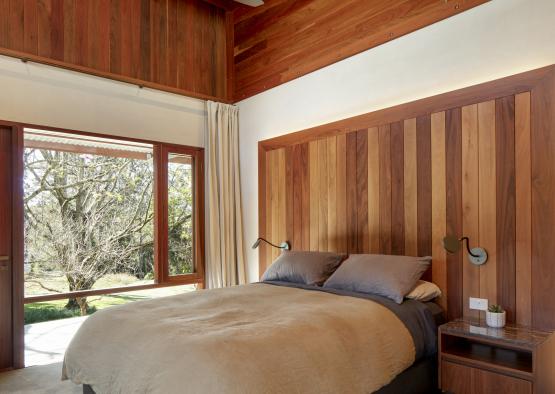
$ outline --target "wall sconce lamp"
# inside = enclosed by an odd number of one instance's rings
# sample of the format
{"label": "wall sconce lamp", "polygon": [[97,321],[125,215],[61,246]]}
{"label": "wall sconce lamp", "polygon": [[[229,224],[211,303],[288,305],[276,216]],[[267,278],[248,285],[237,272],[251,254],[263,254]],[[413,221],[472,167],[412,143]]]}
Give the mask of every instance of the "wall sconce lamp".
{"label": "wall sconce lamp", "polygon": [[263,238],[259,237],[252,246],[252,249],[256,249],[259,245],[261,241],[262,241],[272,246],[272,247],[284,250],[290,250],[290,244],[286,241],[282,242],[279,246],[274,244]]}
{"label": "wall sconce lamp", "polygon": [[468,255],[468,260],[473,264],[478,266],[483,264],[487,261],[488,257],[486,250],[482,248],[478,247],[470,249],[469,244],[469,238],[467,237],[458,238],[451,236],[446,236],[443,240],[443,246],[445,250],[449,253],[455,253],[460,250],[461,246],[461,242],[466,241],[466,247]]}

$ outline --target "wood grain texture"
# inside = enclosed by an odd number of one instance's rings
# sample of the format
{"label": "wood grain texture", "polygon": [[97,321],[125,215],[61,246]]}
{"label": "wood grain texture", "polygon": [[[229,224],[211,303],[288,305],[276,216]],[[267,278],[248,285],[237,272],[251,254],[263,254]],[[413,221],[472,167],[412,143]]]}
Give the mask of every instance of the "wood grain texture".
{"label": "wood grain texture", "polygon": [[[462,202],[463,206],[462,213],[462,228],[464,236],[467,236],[474,243],[479,242],[479,166],[478,143],[478,105],[473,105],[462,107]],[[473,318],[479,318],[479,312],[469,308],[469,297],[480,297],[479,267],[465,262],[463,265],[463,316]]]}
{"label": "wood grain texture", "polygon": [[346,220],[347,232],[346,230],[347,252],[350,253],[357,253],[358,247],[357,227],[358,221],[356,186],[357,179],[356,174],[357,162],[356,164],[357,153],[357,132],[352,132],[347,134],[346,139]]}
{"label": "wood grain texture", "polygon": [[542,328],[555,328],[555,302],[552,295],[555,272],[553,263],[555,259],[555,245],[552,234],[555,223],[555,168],[555,140],[553,132],[555,128],[555,73],[553,72],[531,90],[531,145],[532,151],[531,160],[532,192],[532,281],[532,326]]}
{"label": "wood grain texture", "polygon": [[404,249],[405,254],[411,256],[416,256],[418,252],[417,236],[418,232],[417,199],[418,194],[417,179],[417,149],[416,126],[416,119],[412,118],[404,121],[404,212],[404,240],[405,242]]}
{"label": "wood grain texture", "polygon": [[479,167],[479,210],[480,214],[479,227],[479,245],[487,251],[488,255],[488,262],[480,267],[480,297],[488,299],[490,303],[497,303],[497,275],[496,271],[497,265],[496,222],[496,195],[497,191],[495,182],[496,176],[496,157],[495,134],[495,101],[489,101],[478,104],[478,116],[479,138],[478,142]]}
{"label": "wood grain texture", "polygon": [[516,312],[516,323],[525,326],[530,326],[532,322],[531,315],[531,303],[532,299],[531,288],[531,253],[532,243],[531,220],[531,151],[530,130],[531,124],[530,91],[515,96],[515,160],[516,216],[515,220],[516,230]]}
{"label": "wood grain texture", "polygon": [[451,3],[429,0],[412,2],[403,0],[370,2],[362,0],[352,0],[341,2],[330,0],[269,0],[264,5],[248,10],[239,7],[235,12],[234,39],[235,88],[235,100],[243,99],[393,39],[443,19],[481,4],[487,0],[468,0],[458,3],[456,8]]}
{"label": "wood grain texture", "polygon": [[391,234],[391,250],[393,255],[404,255],[405,237],[405,225],[404,220],[405,216],[404,201],[404,131],[402,122],[396,122],[391,124],[391,214],[391,221],[392,225]]}
{"label": "wood grain texture", "polygon": [[327,226],[328,251],[338,251],[338,237],[337,214],[337,191],[338,193],[337,184],[337,137],[330,137],[326,139],[327,147],[327,162],[328,168],[326,176],[327,176],[327,189],[328,203],[327,218],[328,228]]}
{"label": "wood grain texture", "polygon": [[[432,254],[431,224],[432,217],[431,204],[432,198],[431,193],[432,187],[431,164],[431,119],[430,115],[418,116],[416,121],[417,133],[417,187],[418,191],[417,200],[417,218],[418,222],[417,235],[417,252],[418,256],[428,256]],[[431,279],[430,270],[423,275],[423,278],[427,280]]]}
{"label": "wood grain texture", "polygon": [[328,180],[327,182],[328,174],[328,162],[327,141],[324,139],[318,141],[318,200],[318,250],[324,251],[328,251]]}
{"label": "wood grain texture", "polygon": [[309,143],[309,208],[310,212],[309,225],[309,231],[310,237],[309,246],[309,250],[318,250],[319,244],[319,173],[318,150],[318,141],[313,141]]}
{"label": "wood grain texture", "polygon": [[346,165],[347,161],[346,142],[346,134],[336,136],[336,157],[337,161],[336,166],[337,173],[336,178],[337,191],[336,198],[337,210],[336,214],[337,226],[337,249],[341,252],[346,252],[348,243],[347,239],[348,235],[347,226],[347,210],[346,195],[347,191],[346,187],[347,173]]}
{"label": "wood grain texture", "polygon": [[516,234],[515,221],[516,215],[515,192],[515,129],[514,96],[496,99],[496,184],[497,236],[497,286],[498,302],[503,306],[507,313],[507,322],[514,323],[515,319],[516,289],[516,259],[515,238]]}
{"label": "wood grain texture", "polygon": [[369,253],[370,249],[369,244],[368,187],[368,130],[360,130],[357,132],[356,173],[356,185],[357,207],[357,249],[359,253]]}
{"label": "wood grain texture", "polygon": [[390,125],[379,126],[379,157],[380,201],[380,254],[392,254],[392,236],[391,213],[392,209],[391,192],[391,140]]}
{"label": "wood grain texture", "polygon": [[[306,175],[292,175],[293,179],[305,179],[309,193],[303,193],[307,228],[316,230],[313,241],[315,250],[320,248],[319,222],[321,218],[319,205],[325,193],[328,249],[332,238],[337,237],[337,249],[351,253],[368,250],[373,253],[394,253],[395,239],[402,239],[403,254],[415,249],[418,255],[433,255],[430,279],[440,286],[443,295],[438,302],[448,309],[449,317],[478,316],[468,309],[467,297],[478,296],[503,305],[513,322],[541,329],[555,329],[555,300],[550,296],[555,276],[555,250],[550,235],[555,224],[555,202],[555,140],[552,135],[555,125],[555,66],[500,80],[497,84],[485,84],[442,95],[451,104],[449,109],[427,113],[428,108],[441,106],[426,99],[418,104],[423,113],[415,113],[415,103],[378,111],[378,115],[367,114],[320,128],[263,141],[259,145],[269,151],[291,147],[293,159],[292,171],[306,171]],[[447,254],[440,243],[445,235],[470,236],[470,246],[486,248],[489,260],[477,269],[469,263],[464,249],[456,254]],[[295,164],[296,145],[306,149],[306,166]],[[394,204],[395,196],[402,186],[402,211]],[[399,120],[375,125],[376,119],[386,119],[397,113]],[[369,120],[369,127],[351,129],[363,119]],[[260,191],[269,193],[272,187],[264,180]],[[394,218],[401,212],[402,226]],[[271,177],[272,172],[267,170],[261,173]],[[321,171],[322,162],[327,166],[327,171]],[[495,94],[484,91],[487,85]],[[473,103],[469,101],[472,96],[479,98]],[[336,234],[331,226],[336,221]],[[326,150],[317,150],[320,143]],[[297,144],[291,142],[299,136]]]}
{"label": "wood grain texture", "polygon": [[369,247],[370,253],[379,253],[380,249],[380,173],[379,140],[379,129],[376,127],[368,129],[368,188],[368,225]]}
{"label": "wood grain texture", "polygon": [[[446,234],[460,238],[462,235],[462,136],[461,107],[445,111],[446,177]],[[451,319],[462,316],[463,310],[462,294],[463,282],[462,272],[463,258],[462,250],[455,253],[449,253],[447,256],[447,288],[449,289],[448,306],[448,317]]]}
{"label": "wood grain texture", "polygon": [[201,98],[208,98],[228,101],[226,94],[227,74],[231,72],[226,64],[226,17],[224,9],[201,0],[4,0],[6,12],[0,11],[0,53],[96,75]]}
{"label": "wood grain texture", "polygon": [[431,253],[432,257],[432,276],[433,280],[442,290],[442,295],[439,300],[440,305],[447,310],[447,300],[449,296],[449,291],[447,283],[447,257],[441,241],[447,235],[446,222],[446,159],[445,136],[445,112],[431,114],[431,144],[430,148],[431,152],[431,210],[432,214],[431,223],[431,231],[433,240]]}

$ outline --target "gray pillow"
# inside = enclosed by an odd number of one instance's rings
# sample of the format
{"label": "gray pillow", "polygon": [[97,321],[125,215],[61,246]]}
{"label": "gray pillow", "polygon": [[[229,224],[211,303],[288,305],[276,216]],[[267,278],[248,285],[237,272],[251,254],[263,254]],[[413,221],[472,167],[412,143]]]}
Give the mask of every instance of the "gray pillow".
{"label": "gray pillow", "polygon": [[324,288],[329,288],[380,295],[391,299],[400,305],[405,297],[413,289],[417,282],[430,265],[431,257],[418,257],[383,255],[359,254],[350,256],[334,273],[324,284]]}
{"label": "gray pillow", "polygon": [[263,281],[284,281],[296,283],[301,283],[309,285],[320,285],[326,281],[330,275],[334,272],[341,262],[345,259],[346,255],[328,252],[290,251],[283,251],[282,253],[265,272],[261,279]]}

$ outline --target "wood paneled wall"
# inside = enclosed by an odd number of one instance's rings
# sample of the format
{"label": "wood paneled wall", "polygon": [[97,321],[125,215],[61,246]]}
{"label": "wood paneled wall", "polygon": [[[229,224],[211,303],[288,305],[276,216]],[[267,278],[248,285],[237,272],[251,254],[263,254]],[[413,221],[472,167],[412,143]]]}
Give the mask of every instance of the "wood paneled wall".
{"label": "wood paneled wall", "polygon": [[[555,328],[555,299],[550,295],[555,285],[555,247],[551,234],[555,224],[555,66],[496,81],[269,140],[260,142],[260,233],[273,242],[290,241],[294,250],[311,250],[433,256],[432,270],[427,275],[443,289],[441,302],[448,310],[450,317],[475,315],[468,308],[468,296],[487,298],[492,303],[500,303],[508,310],[508,321],[543,328]],[[470,236],[471,247],[482,246],[488,251],[489,261],[479,268],[468,263],[466,253],[447,254],[440,243],[445,235]],[[277,256],[277,249],[265,247],[261,250],[260,272]]]}
{"label": "wood paneled wall", "polygon": [[0,53],[72,69],[79,71],[200,98],[226,100],[226,76],[228,72],[226,62],[226,19],[225,10],[201,0],[0,0]]}
{"label": "wood paneled wall", "polygon": [[421,0],[417,1],[397,0],[370,1],[366,0],[267,0],[263,6],[248,9],[243,7],[237,8],[234,12],[234,30],[235,100],[240,100],[276,86],[358,53],[386,42],[486,2],[488,0]]}

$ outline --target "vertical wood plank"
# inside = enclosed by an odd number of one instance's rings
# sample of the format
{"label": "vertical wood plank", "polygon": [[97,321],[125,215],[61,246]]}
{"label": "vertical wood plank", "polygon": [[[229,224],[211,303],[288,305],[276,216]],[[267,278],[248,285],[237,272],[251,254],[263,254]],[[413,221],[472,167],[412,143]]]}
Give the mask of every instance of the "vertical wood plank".
{"label": "vertical wood plank", "polygon": [[318,236],[318,250],[323,251],[328,251],[328,188],[327,175],[328,171],[327,142],[324,138],[323,139],[318,140],[318,154],[319,178],[318,182],[319,186],[319,205],[318,228],[319,229]]}
{"label": "vertical wood plank", "polygon": [[480,267],[480,297],[488,299],[490,303],[497,303],[497,275],[496,270],[497,266],[496,227],[496,183],[492,180],[496,179],[496,157],[495,134],[495,101],[490,101],[478,104],[479,150],[479,210],[480,214],[479,229],[480,239],[479,243],[481,247],[485,248],[488,254],[488,262]]}
{"label": "vertical wood plank", "polygon": [[291,242],[292,250],[303,250],[302,233],[302,229],[303,225],[302,220],[302,194],[303,190],[302,177],[303,173],[302,168],[302,145],[298,144],[292,146],[292,184],[289,186],[293,188],[293,203],[292,207],[287,207],[293,211],[293,235]]}
{"label": "vertical wood plank", "polygon": [[[286,206],[285,208],[286,200],[286,181],[285,148],[277,149],[277,169],[278,173],[275,182],[277,186],[277,220],[278,225],[277,230],[277,236],[273,238],[273,242],[279,245],[282,242],[286,239]],[[273,259],[275,260],[279,256],[280,252],[277,248],[273,248]]]}
{"label": "vertical wood plank", "polygon": [[368,129],[368,196],[368,223],[369,249],[370,253],[375,254],[380,253],[380,160],[379,137],[379,129],[376,127]]}
{"label": "vertical wood plank", "polygon": [[346,134],[341,134],[336,137],[336,155],[337,163],[336,167],[337,173],[336,179],[337,185],[337,193],[336,197],[337,211],[336,217],[338,234],[337,247],[338,251],[343,253],[347,252],[347,206],[346,201],[347,197],[346,182],[347,177],[346,166]]}
{"label": "vertical wood plank", "polygon": [[51,19],[51,34],[50,38],[51,42],[51,57],[56,60],[63,61],[64,59],[64,45],[65,47],[64,38],[64,5],[63,0],[52,0]]}
{"label": "vertical wood plank", "polygon": [[302,250],[310,250],[310,188],[309,165],[309,144],[304,142],[301,146],[301,150],[302,188]]}
{"label": "vertical wood plank", "polygon": [[319,185],[319,172],[318,149],[318,141],[309,141],[309,169],[310,191],[309,189],[310,197],[310,218],[309,233],[310,235],[309,250],[313,251],[317,251],[319,247],[319,194],[320,190]]}
{"label": "vertical wood plank", "polygon": [[75,0],[64,0],[63,5],[63,18],[64,22],[63,31],[64,38],[63,55],[63,61],[75,64],[77,63],[77,56],[76,41],[77,39],[75,21],[75,15],[76,9]]}
{"label": "vertical wood plank", "polygon": [[553,197],[555,193],[555,139],[553,135],[555,128],[555,75],[553,73],[532,89],[531,96],[531,139],[532,159],[531,163],[532,177],[532,232],[533,236],[532,249],[532,325],[537,328],[552,329],[555,325],[555,303],[552,295],[553,291],[554,275],[553,264],[555,260],[555,242],[553,242],[553,230],[555,226],[555,201]]}
{"label": "vertical wood plank", "polygon": [[[265,214],[266,226],[265,233],[263,237],[267,239],[272,239],[272,220],[273,218],[272,213],[273,209],[272,202],[272,192],[274,164],[273,157],[274,151],[267,151],[265,155],[266,157],[266,164],[265,168],[266,172],[265,199]],[[263,242],[260,247],[262,247],[260,255],[264,255],[264,267],[261,267],[259,275],[261,275],[271,263],[272,253],[270,246]]]}
{"label": "vertical wood plank", "polygon": [[8,42],[9,48],[15,50],[20,51],[24,51],[24,2],[21,0],[10,0],[9,11],[9,19]]}
{"label": "vertical wood plank", "polygon": [[515,193],[515,131],[514,96],[509,96],[496,100],[496,172],[497,202],[496,206],[497,214],[497,278],[498,302],[507,310],[507,322],[514,323],[516,299],[515,291],[516,287],[516,277],[515,220],[516,216]]}
{"label": "vertical wood plank", "polygon": [[404,205],[404,134],[402,122],[396,122],[391,124],[391,169],[392,179],[391,184],[392,188],[391,192],[392,222],[392,239],[391,244],[392,250],[392,254],[399,255],[404,255],[405,238],[404,240],[405,231],[404,216],[405,218]]}
{"label": "vertical wood plank", "polygon": [[347,233],[347,253],[357,253],[358,249],[357,228],[357,210],[356,181],[356,164],[357,132],[351,132],[346,134],[346,187]]}
{"label": "vertical wood plank", "polygon": [[285,211],[283,215],[285,219],[285,231],[283,239],[284,241],[288,241],[291,245],[294,238],[294,208],[293,210],[294,202],[294,190],[295,186],[293,180],[293,146],[284,147],[284,159],[285,175],[284,179],[285,183],[285,202],[283,208]]}
{"label": "vertical wood plank", "polygon": [[411,256],[417,256],[418,252],[417,241],[417,228],[418,224],[417,209],[417,197],[418,193],[417,182],[417,157],[416,118],[412,118],[404,121],[404,178],[404,239],[405,243],[404,248],[405,254]]}
{"label": "vertical wood plank", "polygon": [[445,112],[431,114],[431,142],[430,146],[431,154],[431,208],[432,216],[431,220],[432,244],[432,276],[433,282],[437,284],[442,291],[442,295],[438,300],[440,305],[447,310],[447,300],[449,296],[447,284],[447,257],[441,241],[446,235],[446,156],[445,133]]}
{"label": "vertical wood plank", "polygon": [[121,65],[122,63],[122,37],[123,23],[124,16],[120,9],[123,7],[122,0],[111,0],[111,7],[110,34],[110,72],[117,73],[121,73],[122,69]]}
{"label": "vertical wood plank", "polygon": [[[89,66],[88,53],[87,49],[89,44],[88,27],[88,3],[81,1],[75,1],[75,8],[74,19],[75,29],[74,27],[75,35],[75,50],[74,54],[76,63],[83,66]],[[41,33],[39,28],[39,55],[40,53],[40,48],[41,42],[40,37]]]}
{"label": "vertical wood plank", "polygon": [[[431,184],[432,180],[431,171],[431,115],[418,116],[416,121],[417,135],[417,186],[418,190],[417,203],[417,215],[418,219],[417,240],[418,256],[429,256],[432,252],[432,240],[431,236],[432,232],[431,223],[432,218],[431,205]],[[433,268],[429,270],[423,275],[423,280],[430,280]]]}
{"label": "vertical wood plank", "polygon": [[37,0],[24,0],[24,23],[23,21],[24,29],[24,51],[36,55],[38,54],[38,31],[37,8]]}
{"label": "vertical wood plank", "polygon": [[51,57],[51,31],[52,23],[51,18],[52,4],[52,0],[45,0],[37,3],[37,12],[38,50],[38,55],[44,57]]}
{"label": "vertical wood plank", "polygon": [[[445,112],[446,163],[446,226],[447,234],[458,237],[462,237],[462,133],[461,108],[455,108]],[[462,274],[463,254],[461,249],[461,251],[447,255],[447,284],[449,296],[447,300],[448,308],[448,315],[449,319],[461,317],[463,312],[462,303]]]}
{"label": "vertical wood plank", "polygon": [[391,142],[390,125],[379,126],[379,146],[380,168],[380,253],[385,254],[391,254],[392,250],[392,234],[391,213],[392,209],[391,204],[391,190],[392,186],[391,173]]}
{"label": "vertical wood plank", "polygon": [[328,164],[327,179],[328,207],[328,217],[327,221],[328,225],[328,251],[338,251],[337,210],[337,136],[326,138],[327,146],[327,166]]}
{"label": "vertical wood plank", "polygon": [[[462,108],[462,202],[463,206],[462,213],[462,224],[463,234],[469,237],[472,244],[478,243],[479,239],[479,166],[478,143],[478,105],[471,105]],[[473,318],[479,318],[479,311],[469,309],[468,297],[479,297],[480,293],[480,287],[479,276],[480,272],[479,267],[468,263],[463,257],[463,315]]]}
{"label": "vertical wood plank", "polygon": [[368,129],[357,131],[356,174],[357,212],[357,249],[359,253],[369,253],[369,249],[368,200]]}
{"label": "vertical wood plank", "polygon": [[531,122],[530,113],[531,109],[530,92],[525,92],[515,96],[515,162],[516,216],[515,220],[516,230],[516,323],[525,326],[530,326],[532,322],[531,313],[532,307],[531,296],[532,292],[531,277],[532,272],[531,259],[532,238],[531,225],[531,152],[530,129]]}

